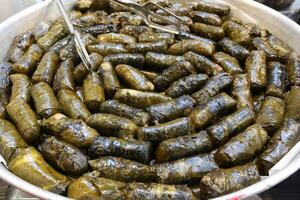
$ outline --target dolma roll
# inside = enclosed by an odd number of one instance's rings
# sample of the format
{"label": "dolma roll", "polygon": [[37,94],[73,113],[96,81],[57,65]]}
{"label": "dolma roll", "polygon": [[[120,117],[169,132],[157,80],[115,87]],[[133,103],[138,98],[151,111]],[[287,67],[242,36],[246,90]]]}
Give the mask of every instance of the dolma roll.
{"label": "dolma roll", "polygon": [[240,65],[238,61],[233,57],[225,53],[221,52],[218,52],[213,55],[213,57],[214,61],[220,65],[221,65],[224,70],[224,71],[233,76],[233,75],[240,74],[244,71],[243,70]]}
{"label": "dolma roll", "polygon": [[7,104],[9,100],[11,89],[11,85],[10,76],[12,72],[12,67],[10,63],[6,62],[0,62],[0,72],[1,70],[0,79],[0,102],[4,103],[2,104]]}
{"label": "dolma roll", "polygon": [[165,92],[166,95],[171,97],[174,98],[178,97],[182,95],[192,94],[193,93],[200,89],[207,81],[208,80],[208,76],[205,74],[192,74],[188,76],[182,78],[177,81],[173,82],[170,86]]}
{"label": "dolma roll", "polygon": [[93,112],[97,112],[99,109],[100,104],[105,101],[105,96],[104,91],[101,80],[97,74],[98,73],[92,72],[89,74],[88,74],[83,83],[83,97],[85,105],[89,108],[89,110]]}
{"label": "dolma roll", "polygon": [[140,53],[144,54],[151,51],[165,53],[168,51],[168,43],[166,40],[162,40],[160,41],[155,42],[141,43],[131,43],[127,44],[126,48],[128,52],[135,53]]}
{"label": "dolma roll", "polygon": [[32,73],[35,69],[38,63],[42,57],[43,52],[41,48],[35,44],[32,44],[20,59],[20,60],[16,62],[13,66],[13,71],[16,73],[28,74]]}
{"label": "dolma roll", "polygon": [[253,43],[254,48],[261,51],[265,51],[263,52],[265,53],[268,60],[270,61],[274,61],[278,60],[277,55],[273,48],[262,38],[258,37],[257,37],[255,38],[254,38],[252,43]]}
{"label": "dolma roll", "polygon": [[[119,32],[125,34],[130,35],[136,38],[139,38],[139,35],[146,32],[151,32],[152,30],[153,29],[147,26],[141,26],[129,25],[125,25],[127,26],[123,26],[119,31],[121,31]],[[139,42],[143,42],[141,41],[139,40]],[[145,42],[149,42],[151,41],[147,41]]]}
{"label": "dolma roll", "polygon": [[165,123],[159,124],[154,126],[144,127],[138,129],[138,138],[141,140],[156,142],[162,141],[167,139],[174,138],[179,136],[188,135],[195,133],[195,128],[193,123],[190,118],[186,117],[182,117],[184,118],[179,118],[175,120]]}
{"label": "dolma roll", "polygon": [[54,44],[50,47],[49,51],[52,52],[56,53],[58,56],[60,53],[60,51],[68,45],[72,39],[73,38],[69,35],[65,37]]}
{"label": "dolma roll", "polygon": [[252,88],[255,90],[264,88],[267,84],[267,72],[266,57],[264,53],[264,52],[255,50],[251,52],[246,61],[245,65],[245,69],[247,73],[248,78],[251,83]]}
{"label": "dolma roll", "polygon": [[201,128],[208,125],[210,123],[219,116],[226,113],[227,112],[236,106],[236,101],[229,96],[225,93],[221,93],[210,100],[204,105],[196,107],[191,114],[190,117],[195,124],[197,128]]}
{"label": "dolma roll", "polygon": [[240,108],[245,106],[250,108],[253,109],[254,109],[254,105],[252,96],[251,87],[250,81],[248,79],[247,74],[239,74],[234,76],[232,84],[232,93],[234,98],[237,102],[237,108]]}
{"label": "dolma roll", "polygon": [[190,39],[186,39],[178,42],[174,44],[169,48],[168,53],[176,55],[183,54],[189,51],[192,51],[199,54],[206,56],[210,56],[214,53],[215,49],[215,43],[212,41],[208,39],[201,38],[201,41],[200,39],[196,40]]}
{"label": "dolma roll", "polygon": [[175,160],[190,156],[191,156],[202,153],[206,153],[210,152],[214,148],[211,140],[209,134],[205,131],[201,131],[198,133],[169,139],[162,141],[158,146],[156,150],[156,155],[155,157],[157,162],[163,162]]}
{"label": "dolma roll", "polygon": [[222,20],[218,15],[211,13],[199,11],[193,11],[189,13],[189,15],[193,20],[193,22],[198,22],[215,26],[220,26],[222,24]]}
{"label": "dolma roll", "polygon": [[137,69],[133,67],[128,65],[120,64],[115,67],[115,70],[118,76],[119,77],[131,88],[136,90],[145,91],[153,91],[154,89],[154,85]]}
{"label": "dolma roll", "polygon": [[184,57],[180,56],[166,54],[153,52],[149,52],[145,54],[145,59],[147,66],[148,66],[154,69],[158,69],[159,70],[164,69],[169,67],[176,62],[184,60]]}
{"label": "dolma roll", "polygon": [[237,191],[255,183],[260,181],[260,178],[258,170],[255,164],[251,163],[227,169],[218,169],[214,171],[209,173],[202,178],[200,185],[202,195],[201,196],[205,199],[217,197]]}
{"label": "dolma roll", "polygon": [[194,198],[192,191],[187,187],[182,185],[169,185],[153,183],[132,183],[128,184],[125,190],[125,199],[146,200],[158,200],[156,199],[165,200],[178,199],[191,200],[195,200],[195,196]]}
{"label": "dolma roll", "polygon": [[12,123],[8,121],[0,119],[0,153],[3,157],[6,162],[9,163],[19,152],[28,147],[28,146]]}
{"label": "dolma roll", "polygon": [[228,38],[243,46],[249,46],[252,41],[252,36],[251,38],[250,30],[243,26],[243,25],[230,20],[226,20],[222,25],[223,28]]}
{"label": "dolma roll", "polygon": [[177,184],[192,183],[199,182],[204,175],[218,168],[218,167],[213,158],[211,154],[201,154],[199,155],[180,159],[172,162],[168,162],[155,165],[151,166],[155,169],[158,182],[162,183],[173,184]]}
{"label": "dolma roll", "polygon": [[37,45],[39,46],[45,51],[50,48],[50,47],[61,39],[63,39],[68,34],[68,30],[66,26],[63,22],[58,21],[56,22],[55,22],[48,32],[43,36],[37,40]]}
{"label": "dolma roll", "polygon": [[55,75],[53,82],[53,89],[55,92],[56,93],[61,89],[68,89],[73,90],[75,89],[75,85],[73,73],[74,69],[73,61],[70,59],[63,61],[58,68]]}
{"label": "dolma roll", "polygon": [[196,101],[191,97],[187,95],[185,95],[177,98],[171,101],[164,103],[156,104],[146,108],[146,110],[149,114],[151,118],[152,122],[158,122],[160,123],[169,121],[174,120],[179,117],[181,117],[189,115],[190,113],[196,105]]}
{"label": "dolma roll", "polygon": [[153,81],[158,74],[157,72],[152,71],[140,70],[140,72],[144,74],[147,79],[152,82],[153,82]]}
{"label": "dolma roll", "polygon": [[23,74],[13,74],[9,76],[12,83],[11,94],[10,102],[11,101],[13,101],[15,99],[23,99],[27,102],[29,102],[30,98],[30,92],[32,85],[32,84],[29,77],[27,75]]}
{"label": "dolma roll", "polygon": [[283,121],[285,108],[285,101],[277,97],[267,96],[264,101],[263,101],[256,118],[256,123],[261,125],[269,132],[267,133],[271,133],[277,130],[281,125]]}
{"label": "dolma roll", "polygon": [[203,73],[209,75],[214,75],[220,73],[222,70],[222,68],[217,64],[206,57],[199,54],[197,54],[191,51],[188,52],[184,54],[184,58],[192,64],[198,72]]}
{"label": "dolma roll", "polygon": [[[101,42],[103,43],[99,43],[91,45],[88,46],[88,52],[91,53],[98,53],[103,56],[111,55],[121,53],[126,53],[127,51],[124,45],[123,44],[113,43],[105,42]],[[133,53],[137,53],[139,52],[135,52]]]}
{"label": "dolma roll", "polygon": [[271,35],[271,34],[267,36],[266,40],[268,43],[274,50],[277,54],[277,55],[281,61],[285,61],[288,57],[291,52],[291,49],[282,41],[273,35]]}
{"label": "dolma roll", "polygon": [[51,134],[72,145],[78,148],[84,148],[89,147],[94,140],[99,136],[99,134],[95,129],[91,128],[85,124],[82,120],[69,118],[63,115],[64,114],[57,113],[49,118],[45,119],[40,122],[41,129],[46,133]]}
{"label": "dolma roll", "polygon": [[284,94],[286,90],[286,85],[287,73],[285,69],[285,66],[278,62],[269,62],[267,66],[268,66],[267,81],[267,86],[266,95],[275,96],[275,97],[284,98]]}
{"label": "dolma roll", "polygon": [[216,14],[221,16],[228,15],[230,11],[230,7],[227,5],[223,4],[211,3],[203,1],[198,1],[196,5],[196,10],[201,11],[212,13]]}
{"label": "dolma roll", "polygon": [[154,176],[154,172],[149,165],[147,165],[134,161],[122,158],[109,156],[106,157],[102,157],[98,159],[88,161],[93,170],[95,170],[99,172],[101,177],[107,178],[119,181],[130,182],[134,181],[149,182],[153,181],[155,177]]}
{"label": "dolma roll", "polygon": [[186,61],[180,61],[171,65],[171,66],[166,69],[164,69],[162,73],[158,74],[153,81],[154,85],[155,83],[156,90],[161,91],[162,91],[167,88],[172,83],[185,76],[187,76],[191,74],[196,74],[196,70],[195,69],[191,63]]}
{"label": "dolma roll", "polygon": [[286,111],[285,116],[289,118],[292,118],[298,121],[300,121],[300,111],[299,113],[300,106],[298,102],[300,101],[300,87],[295,86],[293,87],[292,87],[290,91],[286,94],[285,98],[286,106]]}
{"label": "dolma roll", "polygon": [[53,136],[44,139],[44,141],[40,144],[38,148],[41,153],[46,160],[53,164],[61,170],[67,173],[72,174],[77,176],[87,171],[88,167],[88,159],[80,150],[65,142],[58,139]]}
{"label": "dolma roll", "polygon": [[244,164],[249,161],[255,158],[256,155],[262,151],[268,139],[268,135],[266,131],[259,125],[252,125],[243,132],[230,139],[226,144],[218,149],[214,156],[216,161],[220,167],[232,167],[232,166]]}
{"label": "dolma roll", "polygon": [[203,37],[211,39],[215,41],[217,41],[225,37],[225,33],[222,27],[215,26],[206,24],[207,23],[195,23],[191,25],[191,28],[193,32]]}
{"label": "dolma roll", "polygon": [[231,137],[236,133],[237,133],[243,130],[253,123],[254,123],[255,119],[255,113],[251,108],[247,107],[242,107],[235,112],[227,116],[219,122],[215,124],[208,128],[208,131],[215,146],[219,146],[223,144]]}
{"label": "dolma roll", "polygon": [[41,61],[38,65],[32,77],[32,81],[35,83],[40,82],[45,82],[51,85],[52,83],[53,78],[58,66],[59,58],[57,54],[53,52],[48,52],[42,57]]}
{"label": "dolma roll", "polygon": [[146,163],[146,164],[150,162],[152,153],[152,144],[149,142],[139,140],[129,139],[125,139],[113,137],[105,137],[99,136],[94,140],[89,149],[89,154],[91,158],[96,158],[102,156],[116,156],[125,158],[137,161],[142,163]]}
{"label": "dolma roll", "polygon": [[75,119],[79,119],[86,120],[91,114],[85,105],[80,99],[74,91],[67,89],[60,89],[58,93],[58,101],[64,114],[65,114],[70,117]]}
{"label": "dolma roll", "polygon": [[220,73],[210,78],[204,86],[199,91],[195,92],[192,96],[200,105],[208,102],[210,98],[216,95],[224,90],[230,86],[233,80],[233,79],[229,74],[225,73]]}
{"label": "dolma roll", "polygon": [[105,42],[110,42],[115,43],[126,44],[135,43],[137,39],[132,36],[120,33],[106,33],[104,34],[98,35],[97,38],[98,42],[102,43]]}
{"label": "dolma roll", "polygon": [[117,28],[116,25],[110,24],[99,24],[97,25],[96,25],[88,27],[80,28],[80,30],[81,32],[90,34],[94,36],[96,36],[100,34],[115,32],[117,32]]}
{"label": "dolma roll", "polygon": [[150,118],[149,114],[141,109],[138,109],[134,107],[121,103],[115,100],[108,100],[100,104],[99,111],[99,112],[111,114],[126,118],[134,122],[136,125],[140,126],[144,126],[149,123]]}
{"label": "dolma roll", "polygon": [[257,161],[257,165],[262,175],[268,175],[269,170],[282,158],[289,152],[289,150],[293,148],[295,144],[299,141],[300,137],[300,123],[290,118],[286,118],[284,122],[282,127],[276,132],[274,133],[269,142],[267,147],[262,154],[258,157]]}
{"label": "dolma roll", "polygon": [[110,114],[102,113],[98,113],[90,116],[86,121],[86,122],[90,127],[94,128],[100,132],[102,134],[108,136],[113,136],[125,139],[134,138],[136,137],[137,126],[135,123],[128,119],[114,115]]}
{"label": "dolma roll", "polygon": [[286,70],[288,74],[288,77],[292,85],[296,86],[300,86],[300,57],[296,55],[292,54],[291,54],[288,59],[288,60],[286,64]]}
{"label": "dolma roll", "polygon": [[109,62],[113,65],[115,66],[119,64],[125,64],[135,66],[143,66],[145,62],[145,59],[143,55],[142,54],[130,53],[118,53],[120,54],[116,54],[105,56],[103,61],[105,62]]}
{"label": "dolma roll", "polygon": [[228,38],[224,37],[220,42],[219,40],[218,44],[220,47],[224,52],[229,54],[235,58],[240,62],[244,62],[248,56],[249,55],[249,51],[245,48],[237,43],[233,41]]}
{"label": "dolma roll", "polygon": [[150,92],[145,92],[136,90],[128,89],[121,89],[117,91],[114,97],[114,99],[123,103],[139,108],[145,108],[154,104],[163,103],[171,100],[171,98],[166,96],[166,95],[160,93]]}
{"label": "dolma roll", "polygon": [[52,89],[47,83],[43,82],[40,82],[31,87],[31,95],[33,99],[35,107],[37,114],[44,118],[47,118],[59,112],[60,111],[60,107],[55,95]]}
{"label": "dolma roll", "polygon": [[44,159],[40,153],[33,147],[29,147],[24,149],[21,153],[12,160],[8,166],[9,170],[19,177],[26,181],[43,189],[56,193],[61,194],[65,192],[70,182],[67,177],[54,170]]}
{"label": "dolma roll", "polygon": [[120,89],[121,86],[113,67],[110,62],[104,62],[100,65],[99,70],[99,75],[100,75],[103,82],[103,84],[105,95],[107,95],[109,97],[113,97],[117,90]]}
{"label": "dolma roll", "polygon": [[78,97],[79,97],[82,102],[84,101],[83,96],[83,88],[81,87],[77,87],[76,89],[76,93]]}
{"label": "dolma roll", "polygon": [[37,120],[36,115],[29,105],[22,98],[20,99],[15,99],[10,102],[7,106],[6,109],[9,116],[13,122],[16,126],[19,132],[22,136],[25,141],[29,143],[31,143],[39,137],[40,133],[40,128]]}

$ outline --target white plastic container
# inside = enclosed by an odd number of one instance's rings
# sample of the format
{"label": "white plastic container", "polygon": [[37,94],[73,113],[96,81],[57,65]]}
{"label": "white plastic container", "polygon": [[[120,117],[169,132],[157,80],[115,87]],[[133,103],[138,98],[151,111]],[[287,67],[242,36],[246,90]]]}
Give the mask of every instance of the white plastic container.
{"label": "white plastic container", "polygon": [[[285,42],[299,54],[300,54],[300,26],[278,12],[254,1],[246,0],[209,0],[214,2],[225,3],[231,6],[232,15],[240,18],[246,22],[252,22],[257,24],[261,27],[267,29]],[[23,32],[36,25],[43,20],[48,19],[55,19],[60,15],[56,6],[51,0],[47,0],[31,7],[13,16],[0,24],[0,41],[1,47],[0,56],[0,60],[3,60],[8,49],[14,37],[18,34]],[[300,167],[300,141],[281,161],[270,170],[270,176],[266,177],[262,177],[262,181],[241,190],[221,197],[215,198],[215,200],[237,200],[257,194],[267,190],[272,187],[281,182],[296,172]],[[39,198],[53,200],[66,200],[68,198],[46,191],[31,184],[17,177],[0,164],[0,178],[11,185],[22,190],[27,193]],[[65,8],[69,11],[76,0],[64,0]]]}

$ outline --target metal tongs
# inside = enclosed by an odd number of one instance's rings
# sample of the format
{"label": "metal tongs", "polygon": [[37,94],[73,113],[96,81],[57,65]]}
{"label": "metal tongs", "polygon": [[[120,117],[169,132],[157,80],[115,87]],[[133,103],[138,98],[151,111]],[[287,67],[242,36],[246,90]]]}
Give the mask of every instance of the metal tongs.
{"label": "metal tongs", "polygon": [[[178,16],[163,7],[156,3],[154,3],[150,1],[145,3],[146,4],[141,5],[130,0],[109,0],[112,2],[119,5],[124,7],[133,12],[142,16],[145,22],[148,26],[152,28],[157,29],[174,34],[180,34],[180,27],[183,22],[183,20]],[[155,13],[150,9],[155,7],[160,9],[165,12],[174,17],[177,21],[173,21],[165,17]],[[154,18],[158,19],[168,24],[173,25],[176,27],[175,29],[168,27],[160,25],[154,22],[153,21]]]}
{"label": "metal tongs", "polygon": [[[187,35],[180,32],[180,27],[183,22],[181,18],[156,3],[150,2],[144,3],[146,4],[141,5],[130,0],[109,0],[112,2],[122,6],[133,12],[142,16],[145,22],[149,27],[171,33],[176,34]],[[60,11],[69,30],[72,35],[73,35],[77,52],[82,60],[85,67],[91,72],[91,64],[89,55],[81,39],[80,33],[74,28],[71,22],[68,17],[61,1],[62,0],[54,0],[57,4]],[[177,21],[173,21],[165,17],[155,13],[150,9],[154,7],[159,8],[170,15],[174,17]],[[154,18],[158,19],[168,24],[176,26],[174,28],[163,26],[152,21]],[[187,37],[194,38],[191,35]]]}
{"label": "metal tongs", "polygon": [[60,11],[68,28],[71,35],[73,35],[76,49],[84,65],[87,69],[89,71],[91,71],[91,63],[89,55],[81,39],[81,36],[79,32],[75,29],[74,29],[73,25],[69,19],[67,14],[65,10],[61,1],[62,0],[54,0],[57,4]]}

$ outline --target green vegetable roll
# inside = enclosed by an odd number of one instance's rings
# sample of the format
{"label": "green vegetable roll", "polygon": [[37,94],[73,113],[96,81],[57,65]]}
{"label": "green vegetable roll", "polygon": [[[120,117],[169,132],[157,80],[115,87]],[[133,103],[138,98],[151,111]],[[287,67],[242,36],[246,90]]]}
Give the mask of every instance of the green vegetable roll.
{"label": "green vegetable roll", "polygon": [[244,62],[250,53],[249,52],[247,49],[235,42],[225,37],[220,42],[219,40],[218,44],[220,47],[224,52],[229,54],[235,58],[240,62]]}
{"label": "green vegetable roll", "polygon": [[110,55],[104,57],[104,62],[109,62],[113,65],[115,66],[119,64],[125,64],[135,66],[143,66],[145,62],[145,59],[143,55],[142,54],[128,53],[122,53],[118,54]]}
{"label": "green vegetable roll", "polygon": [[74,67],[73,63],[71,59],[69,59],[62,62],[56,72],[53,83],[53,91],[54,89],[55,93],[59,93],[57,92],[62,89],[67,89],[74,90],[75,88],[74,76],[73,75]]}
{"label": "green vegetable roll", "polygon": [[26,142],[31,143],[39,137],[40,133],[40,129],[36,116],[34,112],[28,104],[22,98],[20,99],[14,99],[7,105],[6,109],[9,116],[18,129],[18,130]]}
{"label": "green vegetable roll", "polygon": [[158,33],[151,31],[147,31],[140,33],[138,37],[140,43],[147,43],[152,42],[165,41],[170,45],[174,44],[175,40],[175,36],[173,34],[162,32],[158,32]]}
{"label": "green vegetable roll", "polygon": [[158,146],[156,150],[156,155],[155,157],[157,162],[164,162],[168,161],[177,160],[186,157],[191,156],[202,153],[206,153],[210,152],[214,148],[211,140],[209,134],[208,135],[206,131],[201,131],[198,133],[169,139],[162,141]]}
{"label": "green vegetable roll", "polygon": [[185,95],[168,102],[156,104],[148,107],[146,110],[149,114],[151,118],[152,122],[156,122],[160,123],[169,121],[177,119],[179,117],[181,117],[189,115],[190,113],[196,105],[196,104],[195,100],[191,97],[187,95]]}
{"label": "green vegetable roll", "polygon": [[197,128],[201,128],[208,125],[210,123],[219,116],[224,114],[236,106],[236,101],[226,94],[226,93],[222,93],[218,95],[209,100],[206,104],[195,108],[191,114],[190,117],[195,124]]}
{"label": "green vegetable roll", "polygon": [[91,114],[85,105],[80,99],[74,91],[67,89],[60,89],[58,93],[58,101],[64,114],[65,114],[69,117],[76,119],[81,119],[85,121]]}
{"label": "green vegetable roll", "polygon": [[60,51],[64,48],[71,42],[72,38],[70,35],[68,35],[51,46],[49,50],[51,52],[53,52],[59,55]]}
{"label": "green vegetable roll", "polygon": [[298,103],[300,99],[300,87],[295,86],[293,87],[292,87],[290,91],[286,94],[285,98],[286,106],[286,111],[285,116],[289,118],[292,118],[298,121],[300,120],[300,115],[299,111],[300,107],[299,108],[299,103]]}
{"label": "green vegetable roll", "polygon": [[[8,102],[10,97],[11,90],[11,86],[10,75],[12,72],[12,67],[10,63],[4,62],[0,62],[0,72],[1,70],[0,79],[0,102],[4,108]],[[5,113],[3,109],[3,112],[0,112],[0,116],[0,120],[2,118],[1,116],[3,116],[6,114],[1,114],[1,113]]]}
{"label": "green vegetable roll", "polygon": [[234,98],[237,102],[237,108],[241,108],[245,106],[250,108],[253,109],[254,109],[254,105],[252,96],[251,87],[250,81],[248,79],[247,74],[237,74],[239,75],[235,75],[233,80],[232,87],[232,93]]}
{"label": "green vegetable roll", "polygon": [[269,142],[267,147],[262,154],[258,157],[257,161],[257,165],[262,175],[268,175],[269,170],[282,158],[289,152],[289,150],[293,148],[295,144],[299,141],[300,137],[300,123],[290,118],[286,118],[283,124],[283,125],[278,131],[274,133]]}
{"label": "green vegetable roll", "polygon": [[113,97],[117,90],[120,89],[121,86],[113,67],[110,62],[103,62],[99,67],[99,75],[100,75],[103,82],[103,84],[105,95],[107,95],[109,97]]}
{"label": "green vegetable roll", "polygon": [[27,75],[23,74],[13,74],[9,76],[12,83],[11,94],[10,102],[14,100],[15,99],[23,99],[27,102],[29,102],[30,98],[30,92],[32,85],[31,81],[30,83],[30,79]]}
{"label": "green vegetable roll", "polygon": [[101,177],[107,178],[119,181],[129,182],[136,181],[146,182],[150,182],[156,178],[152,175],[156,174],[154,172],[149,165],[147,165],[134,161],[122,158],[116,157],[108,156],[106,157],[102,157],[98,159],[94,160],[90,160],[89,163],[93,170],[95,170],[99,172]]}
{"label": "green vegetable roll", "polygon": [[286,64],[286,70],[288,74],[288,77],[292,85],[299,86],[300,86],[300,57],[293,54],[291,54],[288,59],[287,63]]}
{"label": "green vegetable roll", "polygon": [[210,98],[214,96],[223,91],[231,85],[233,79],[229,74],[225,73],[220,73],[210,78],[204,86],[199,91],[195,92],[192,96],[199,104],[204,104],[208,102]]}
{"label": "green vegetable roll", "polygon": [[169,67],[176,62],[184,60],[185,59],[181,56],[178,56],[166,54],[152,52],[148,52],[147,54],[146,52],[145,58],[147,66],[148,66],[154,69],[158,69],[159,70],[164,69]]}
{"label": "green vegetable roll", "polygon": [[158,74],[157,72],[152,71],[140,70],[140,72],[144,74],[147,79],[152,82]]}
{"label": "green vegetable roll", "polygon": [[11,161],[8,167],[10,171],[14,173],[15,175],[32,184],[42,188],[42,189],[50,191],[56,193],[61,194],[65,192],[70,182],[69,181],[66,176],[63,175],[56,171],[47,163],[39,152],[33,147],[29,147],[24,150],[17,156]]}
{"label": "green vegetable roll", "polygon": [[285,61],[288,57],[291,52],[291,49],[282,41],[273,35],[271,35],[271,34],[267,36],[266,40],[268,43],[274,50],[277,54],[277,55],[281,61]]}
{"label": "green vegetable roll", "polygon": [[97,39],[99,43],[108,42],[115,43],[126,44],[135,43],[137,39],[132,36],[124,34],[118,33],[105,33],[107,34],[102,34],[97,36]]}
{"label": "green vegetable roll", "polygon": [[98,113],[90,116],[86,121],[86,122],[90,127],[94,128],[100,132],[102,134],[108,136],[112,136],[127,139],[136,137],[137,126],[135,123],[128,119],[114,115],[110,114],[102,113]]}
{"label": "green vegetable roll", "polygon": [[101,80],[97,74],[98,73],[93,72],[89,74],[88,74],[83,83],[83,97],[85,105],[89,108],[90,111],[97,112],[99,109],[100,104],[105,101],[105,96],[103,86]]}
{"label": "green vegetable roll", "polygon": [[222,66],[223,70],[229,74],[233,76],[234,75],[243,73],[243,70],[240,65],[238,61],[233,57],[225,53],[221,52],[218,52],[213,55],[213,60],[221,66]]}
{"label": "green vegetable roll", "polygon": [[147,32],[152,31],[152,28],[151,28],[147,26],[141,26],[129,25],[125,25],[127,26],[123,26],[119,31],[121,33],[133,36],[133,37],[138,38],[140,34]]}
{"label": "green vegetable roll", "polygon": [[267,66],[268,70],[267,77],[267,88],[266,95],[275,96],[275,97],[284,98],[284,94],[286,90],[286,87],[287,73],[285,69],[285,66],[278,62],[269,62]]}
{"label": "green vegetable roll", "polygon": [[258,170],[255,164],[251,163],[227,169],[218,169],[208,174],[202,178],[200,185],[201,191],[202,193],[201,197],[205,199],[217,197],[237,191],[246,187],[260,181],[260,178]]}
{"label": "green vegetable roll", "polygon": [[6,162],[9,163],[19,152],[28,147],[28,146],[21,136],[18,132],[14,125],[10,122],[5,120],[0,119],[0,153],[3,157]]}
{"label": "green vegetable roll", "polygon": [[225,37],[225,33],[222,27],[218,27],[216,26],[210,25],[203,23],[195,23],[191,25],[191,28],[193,32],[203,37],[211,39],[217,41]]}
{"label": "green vegetable roll", "polygon": [[140,53],[144,54],[150,51],[165,53],[168,51],[168,44],[166,40],[163,40],[155,42],[141,43],[131,43],[127,44],[126,49],[129,51],[127,52],[136,53]]}
{"label": "green vegetable roll", "polygon": [[178,97],[182,95],[191,94],[195,92],[201,88],[207,81],[208,80],[208,76],[205,74],[192,74],[188,76],[182,78],[177,81],[173,82],[170,86],[165,92],[166,95],[171,97],[174,98]]}
{"label": "green vegetable roll", "polygon": [[59,112],[60,111],[60,107],[55,95],[52,89],[48,84],[44,82],[42,82],[35,84],[31,89],[31,96],[32,96],[37,114],[44,118],[47,118]]}
{"label": "green vegetable roll", "polygon": [[261,125],[269,132],[267,133],[271,133],[277,130],[281,125],[283,121],[285,108],[285,101],[277,97],[267,96],[264,101],[263,101],[256,118],[256,123]]}
{"label": "green vegetable roll", "polygon": [[198,1],[196,5],[196,10],[201,11],[212,13],[222,16],[225,15],[225,16],[229,14],[230,10],[230,7],[228,5],[222,4],[211,3],[203,1]]}
{"label": "green vegetable roll", "polygon": [[255,38],[254,38],[252,42],[255,49],[261,51],[263,51],[266,55],[267,59],[270,61],[274,61],[278,60],[277,55],[275,51],[273,49],[264,39],[257,37]]}
{"label": "green vegetable roll", "polygon": [[38,65],[32,77],[32,81],[35,83],[41,82],[45,82],[51,85],[52,83],[53,78],[58,66],[59,58],[57,54],[53,52],[48,52],[42,57],[41,61]]}
{"label": "green vegetable roll", "polygon": [[218,15],[211,13],[199,11],[193,11],[189,13],[189,15],[193,20],[193,22],[198,22],[214,26],[220,26],[222,24],[222,20]]}
{"label": "green vegetable roll", "polygon": [[113,32],[117,32],[117,28],[116,25],[110,24],[100,24],[96,25],[88,27],[80,28],[80,30],[81,32],[90,34],[94,36],[96,36],[100,34],[110,33]]}
{"label": "green vegetable roll", "polygon": [[[103,56],[111,55],[113,54],[126,53],[127,51],[123,44],[114,43],[104,42],[100,42],[102,43],[92,44],[94,45],[89,45],[88,48],[89,53],[98,53]],[[136,51],[135,53],[137,53]]]}
{"label": "green vegetable roll", "polygon": [[255,158],[255,156],[263,150],[264,146],[269,138],[267,132],[259,125],[252,125],[243,132],[230,139],[226,144],[218,149],[214,156],[216,161],[220,167],[230,167],[243,164]]}
{"label": "green vegetable roll", "polygon": [[222,26],[225,32],[227,37],[233,41],[243,46],[249,46],[252,41],[252,36],[251,38],[250,30],[245,27],[242,25],[232,21],[228,20],[224,22]]}
{"label": "green vegetable roll", "polygon": [[208,131],[215,146],[219,146],[223,144],[231,137],[235,134],[243,130],[253,123],[255,120],[255,113],[251,108],[247,107],[242,107],[235,112],[225,117],[224,119],[208,128]]}
{"label": "green vegetable roll", "polygon": [[125,158],[137,161],[143,163],[148,163],[151,161],[152,149],[152,144],[149,142],[139,140],[129,139],[125,139],[113,137],[105,137],[99,136],[94,140],[89,149],[89,154],[91,158],[95,158],[105,156],[116,156]]}
{"label": "green vegetable roll", "polygon": [[179,137],[180,136],[193,134],[195,132],[195,128],[190,118],[186,117],[182,117],[184,118],[179,118],[175,120],[165,123],[159,124],[154,126],[144,127],[138,129],[138,138],[141,140],[156,142],[162,141],[167,139]]}

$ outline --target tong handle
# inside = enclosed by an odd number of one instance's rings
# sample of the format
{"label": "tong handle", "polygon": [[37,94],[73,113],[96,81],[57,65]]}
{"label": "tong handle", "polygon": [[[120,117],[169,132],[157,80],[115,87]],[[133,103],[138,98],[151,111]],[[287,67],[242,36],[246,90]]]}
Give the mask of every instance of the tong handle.
{"label": "tong handle", "polygon": [[62,0],[54,0],[57,4],[60,11],[67,26],[71,34],[73,35],[76,48],[77,51],[84,65],[88,71],[91,71],[91,64],[89,55],[81,39],[80,33],[76,30],[74,28],[68,17],[61,1]]}

